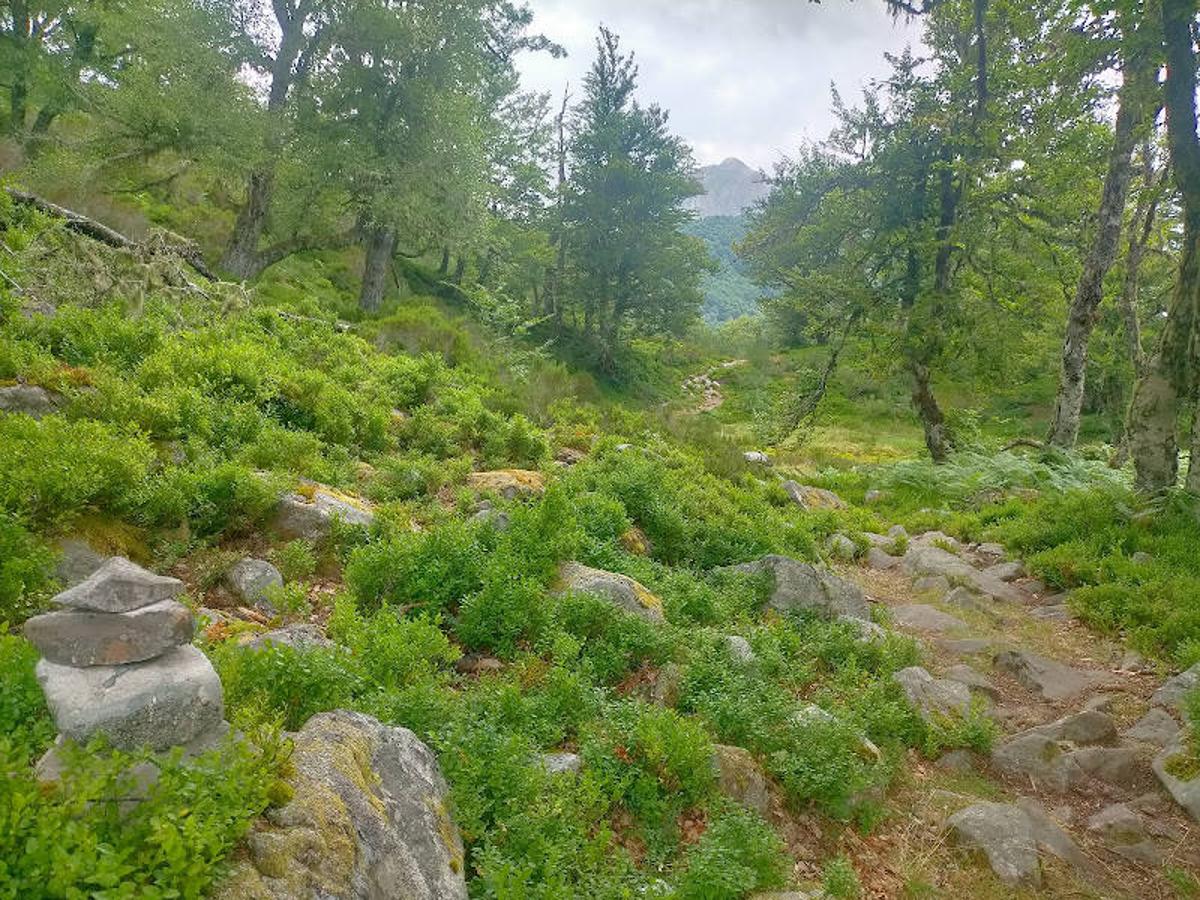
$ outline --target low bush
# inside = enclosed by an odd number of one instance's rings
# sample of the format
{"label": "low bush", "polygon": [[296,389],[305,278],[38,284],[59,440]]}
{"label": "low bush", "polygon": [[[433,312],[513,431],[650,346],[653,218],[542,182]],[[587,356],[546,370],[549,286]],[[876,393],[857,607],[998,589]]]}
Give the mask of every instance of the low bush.
{"label": "low bush", "polygon": [[737,900],[752,893],[782,886],[791,865],[781,839],[767,823],[750,812],[737,808],[721,808],[696,844],[687,849],[684,862],[685,868],[679,882],[680,900]]}

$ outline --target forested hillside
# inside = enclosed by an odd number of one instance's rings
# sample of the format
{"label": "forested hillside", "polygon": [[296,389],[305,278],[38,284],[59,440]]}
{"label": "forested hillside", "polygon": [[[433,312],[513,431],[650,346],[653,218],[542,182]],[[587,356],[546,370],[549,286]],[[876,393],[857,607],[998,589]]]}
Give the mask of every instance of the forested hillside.
{"label": "forested hillside", "polygon": [[[702,171],[686,134],[648,89],[672,70],[698,75],[721,58],[672,37],[636,48],[598,21],[584,76],[553,95],[528,90],[522,63],[562,59],[563,10],[532,0],[144,0],[0,1],[0,899],[453,900],[469,898],[1188,898],[1200,896],[1200,160],[1196,0],[878,0],[871,10],[922,35],[859,94],[832,91],[832,133],[786,151],[766,184],[736,159]],[[727,4],[805,53],[808,15],[843,16],[848,6]],[[751,100],[735,71],[710,106]]]}

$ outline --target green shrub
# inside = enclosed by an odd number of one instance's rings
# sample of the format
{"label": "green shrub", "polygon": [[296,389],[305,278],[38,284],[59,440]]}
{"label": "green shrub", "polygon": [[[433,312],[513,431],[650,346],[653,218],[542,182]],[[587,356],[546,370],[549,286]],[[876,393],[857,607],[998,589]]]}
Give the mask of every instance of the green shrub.
{"label": "green shrub", "polygon": [[329,624],[330,635],[350,650],[361,666],[362,672],[371,685],[385,689],[392,689],[439,677],[447,666],[461,655],[441,631],[436,620],[425,616],[413,619],[403,618],[393,609],[385,607],[368,617],[358,614],[351,597],[343,594],[337,598]]}
{"label": "green shrub", "polygon": [[42,589],[47,583],[53,560],[51,550],[11,516],[0,512],[0,623],[19,624],[39,609]]}
{"label": "green shrub", "polygon": [[273,560],[285,581],[302,581],[308,579],[315,573],[317,566],[317,559],[312,542],[302,539],[295,539],[274,549],[272,553]]}
{"label": "green shrub", "polygon": [[782,886],[790,866],[783,842],[767,823],[748,811],[733,807],[720,810],[696,844],[688,849],[685,859],[685,870],[680,880],[679,893],[681,900],[736,900],[753,892]]}
{"label": "green shrub", "polygon": [[37,650],[22,637],[7,633],[6,625],[0,624],[0,732],[7,740],[8,759],[17,761],[23,760],[28,764],[39,756],[50,746],[56,732],[35,674],[35,667],[39,657]]}
{"label": "green shrub", "polygon": [[61,778],[51,789],[39,784],[21,752],[7,736],[0,738],[0,806],[6,813],[0,820],[0,896],[18,898],[146,896],[196,898],[203,896],[223,872],[221,864],[252,822],[268,805],[285,755],[277,741],[259,751],[244,741],[234,741],[185,763],[177,753],[159,765],[158,776],[141,802],[130,807],[123,801],[133,789],[129,766],[145,757],[106,751],[98,745],[63,750],[67,765]]}
{"label": "green shrub", "polygon": [[468,647],[493,650],[502,656],[512,656],[519,642],[534,642],[544,635],[551,619],[551,613],[546,590],[540,582],[532,578],[518,576],[491,575],[481,590],[467,598],[462,605],[454,628],[458,636]]}
{"label": "green shrub", "polygon": [[592,595],[572,593],[559,598],[554,609],[555,628],[572,638],[572,647],[577,647],[580,664],[589,677],[599,683],[609,685],[616,684],[628,673],[644,664],[660,665],[668,660],[673,648],[673,641],[660,626],[620,610],[610,602]]}
{"label": "green shrub", "polygon": [[480,588],[482,573],[482,549],[473,530],[460,523],[449,523],[430,532],[365,545],[352,553],[345,573],[346,581],[365,610],[373,609],[384,603],[420,609],[434,613],[447,609]]}
{"label": "green shrub", "polygon": [[862,890],[857,873],[849,859],[841,855],[828,861],[823,869],[822,888],[827,896],[836,900],[856,900],[862,895]]}

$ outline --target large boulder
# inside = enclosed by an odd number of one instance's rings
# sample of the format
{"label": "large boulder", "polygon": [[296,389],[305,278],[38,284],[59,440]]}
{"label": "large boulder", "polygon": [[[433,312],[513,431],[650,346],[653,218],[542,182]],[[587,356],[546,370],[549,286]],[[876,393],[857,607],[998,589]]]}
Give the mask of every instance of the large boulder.
{"label": "large boulder", "polygon": [[942,576],[952,583],[967,584],[976,591],[997,600],[1020,603],[1023,595],[1018,589],[1000,579],[980,571],[938,543],[927,543],[914,540],[904,556],[902,566],[913,577],[932,576]]}
{"label": "large boulder", "polygon": [[1136,723],[1122,734],[1125,738],[1163,748],[1173,744],[1181,731],[1179,723],[1168,713],[1160,708],[1152,708]]}
{"label": "large boulder", "polygon": [[847,509],[847,504],[835,493],[826,489],[808,485],[803,485],[791,480],[787,480],[782,483],[781,487],[794,502],[805,510],[832,509]]}
{"label": "large boulder", "polygon": [[82,538],[75,537],[58,540],[56,547],[60,553],[54,572],[55,579],[65,588],[73,587],[92,575],[105,562],[108,557],[94,549],[88,541]]}
{"label": "large boulder", "polygon": [[1189,669],[1167,680],[1153,695],[1151,701],[1152,705],[1169,708],[1179,713],[1182,709],[1182,704],[1185,696],[1200,685],[1200,662]]}
{"label": "large boulder", "polygon": [[1077,669],[1055,660],[1022,649],[1007,649],[996,654],[993,661],[997,668],[1010,674],[1025,687],[1048,701],[1062,701],[1071,699],[1087,692],[1103,681],[1106,677],[1100,673]]}
{"label": "large boulder", "polygon": [[266,824],[248,836],[246,857],[236,862],[228,879],[219,885],[214,895],[221,900],[467,900],[462,841],[447,808],[448,788],[433,753],[408,729],[386,726],[365,715],[339,710],[314,716],[294,738],[292,798],[284,807],[268,812]]}
{"label": "large boulder", "polygon": [[366,502],[321,485],[307,485],[302,493],[285,494],[278,503],[273,520],[273,528],[284,537],[319,541],[329,536],[335,518],[349,525],[368,527],[374,522],[374,514]]}
{"label": "large boulder", "polygon": [[1024,800],[1013,804],[978,802],[955,813],[946,822],[958,845],[983,851],[996,876],[1007,885],[1037,888],[1041,885],[1040,853],[1048,853],[1061,859],[1085,874],[1095,874],[1094,867],[1069,836],[1036,802]]}
{"label": "large boulder", "polygon": [[28,415],[35,419],[39,419],[56,411],[62,401],[62,397],[39,386],[20,384],[0,388],[0,413],[18,413]]}
{"label": "large boulder", "polygon": [[736,803],[767,817],[770,811],[770,794],[767,778],[751,754],[743,748],[718,744],[713,746],[713,767],[720,792]]}
{"label": "large boulder", "polygon": [[926,604],[906,604],[890,608],[895,625],[924,632],[937,633],[958,630],[965,630],[969,627],[965,621]]}
{"label": "large boulder", "polygon": [[771,576],[772,586],[767,606],[779,612],[814,611],[831,618],[847,617],[869,621],[869,607],[862,591],[859,587],[823,568],[819,568],[781,555],[769,555],[759,560],[731,567],[735,571],[756,575],[767,574]]}
{"label": "large boulder", "polygon": [[125,613],[177,597],[184,589],[183,583],[177,579],[156,575],[122,557],[114,557],[107,560],[87,578],[53,598],[53,604],[73,609],[105,613]]}
{"label": "large boulder", "polygon": [[567,562],[560,569],[557,587],[559,593],[573,592],[593,594],[607,600],[624,610],[656,624],[665,622],[661,600],[637,581],[625,575],[591,568],[576,562]]}
{"label": "large boulder", "polygon": [[1200,821],[1200,766],[1189,743],[1185,741],[1176,741],[1158,754],[1151,765],[1157,778],[1179,805],[1183,807],[1195,820]]}
{"label": "large boulder", "polygon": [[1117,738],[1116,725],[1109,716],[1097,710],[1085,710],[1050,723],[1032,728],[1011,737],[993,750],[992,761],[998,771],[1027,783],[1031,782],[1043,790],[1065,792],[1094,778],[1115,785],[1127,787],[1148,778],[1145,763],[1133,748],[1108,745]]}
{"label": "large boulder", "polygon": [[267,600],[267,593],[270,588],[283,586],[283,577],[275,566],[265,560],[250,558],[245,558],[234,564],[225,575],[226,583],[235,595],[243,604],[262,608],[269,613],[274,612]]}
{"label": "large boulder", "polygon": [[893,678],[901,687],[910,703],[927,719],[942,717],[964,716],[970,711],[971,695],[967,686],[958,681],[934,678],[925,668],[913,666],[894,672]]}
{"label": "large boulder", "polygon": [[86,610],[69,609],[49,612],[29,619],[24,626],[24,634],[51,663],[74,667],[113,666],[139,662],[160,656],[174,647],[190,643],[195,631],[194,618],[190,610],[175,600],[164,600],[120,615]]}
{"label": "large boulder", "polygon": [[83,744],[97,734],[105,734],[115,748],[129,750],[148,747],[156,751],[187,743],[204,734],[223,727],[223,698],[221,681],[205,655],[192,645],[178,647],[150,661],[120,666],[96,666],[84,669],[61,665],[42,658],[35,671],[58,729],[64,737]]}

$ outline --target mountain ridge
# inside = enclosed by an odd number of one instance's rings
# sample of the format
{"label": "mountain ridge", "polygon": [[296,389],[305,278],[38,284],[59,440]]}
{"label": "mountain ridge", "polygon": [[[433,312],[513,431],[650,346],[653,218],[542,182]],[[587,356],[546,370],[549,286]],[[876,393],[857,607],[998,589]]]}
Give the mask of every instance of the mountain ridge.
{"label": "mountain ridge", "polygon": [[697,175],[706,192],[692,199],[689,205],[702,218],[717,216],[738,216],[753,204],[767,195],[770,189],[766,174],[761,170],[754,169],[736,157],[728,157],[719,164],[701,167]]}

